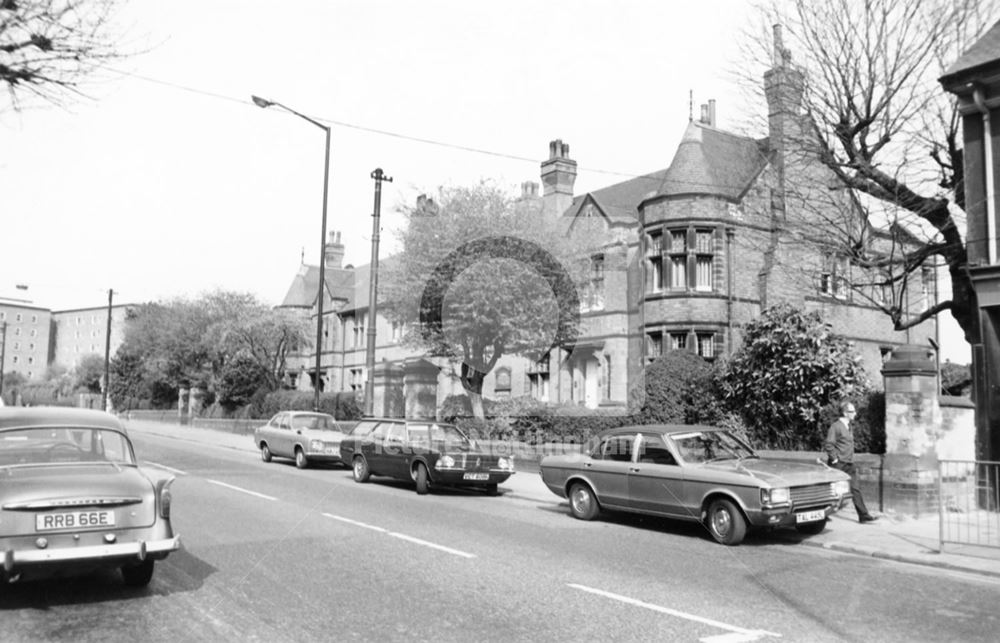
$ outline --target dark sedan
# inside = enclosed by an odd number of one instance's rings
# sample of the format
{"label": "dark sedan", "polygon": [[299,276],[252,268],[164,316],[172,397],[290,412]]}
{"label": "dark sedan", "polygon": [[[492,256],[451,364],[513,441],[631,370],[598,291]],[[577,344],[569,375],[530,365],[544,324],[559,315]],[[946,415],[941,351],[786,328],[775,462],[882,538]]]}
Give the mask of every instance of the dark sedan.
{"label": "dark sedan", "polygon": [[362,420],[340,443],[340,456],[346,464],[350,462],[356,482],[366,482],[371,475],[381,475],[415,482],[417,494],[426,494],[432,485],[469,486],[483,489],[491,495],[496,495],[499,484],[507,480],[514,472],[513,456],[491,453],[480,448],[454,425],[429,421],[386,419]]}
{"label": "dark sedan", "polygon": [[741,543],[749,527],[760,528],[791,526],[808,535],[822,532],[829,516],[838,510],[849,495],[849,475],[820,464],[763,460],[748,444],[727,430],[708,426],[652,425],[621,427],[600,434],[579,453],[544,457],[539,465],[542,479],[552,492],[568,499],[572,515],[590,521],[602,508],[655,515],[703,523],[716,541],[731,546]]}

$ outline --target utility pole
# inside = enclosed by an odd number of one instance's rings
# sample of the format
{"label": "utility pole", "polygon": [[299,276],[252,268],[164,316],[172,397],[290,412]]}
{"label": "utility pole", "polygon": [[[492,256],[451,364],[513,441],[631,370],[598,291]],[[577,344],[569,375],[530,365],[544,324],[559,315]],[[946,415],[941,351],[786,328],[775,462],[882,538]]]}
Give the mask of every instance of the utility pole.
{"label": "utility pole", "polygon": [[104,385],[102,395],[102,409],[108,411],[108,393],[110,386],[109,374],[110,370],[110,352],[112,320],[112,309],[113,289],[108,289],[108,305],[106,330],[105,353]]}
{"label": "utility pole", "polygon": [[5,320],[0,327],[2,330],[2,339],[0,339],[0,400],[2,400],[3,390],[3,383],[5,364],[5,355],[6,339],[7,323]]}
{"label": "utility pole", "polygon": [[378,261],[378,255],[380,232],[380,214],[382,181],[393,182],[392,178],[384,174],[382,168],[376,168],[370,175],[375,182],[372,245],[369,297],[369,316],[367,334],[366,357],[366,370],[365,405],[364,412],[366,416],[371,417],[374,411],[374,377],[377,307]]}

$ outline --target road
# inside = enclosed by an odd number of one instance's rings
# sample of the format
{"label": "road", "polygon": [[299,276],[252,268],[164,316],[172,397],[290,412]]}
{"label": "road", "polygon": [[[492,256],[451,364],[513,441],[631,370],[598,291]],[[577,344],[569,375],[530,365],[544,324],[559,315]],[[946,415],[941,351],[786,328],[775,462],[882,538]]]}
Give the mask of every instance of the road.
{"label": "road", "polygon": [[104,573],[68,580],[14,584],[0,589],[0,618],[3,641],[305,641],[320,640],[547,641],[616,640],[639,641],[993,641],[999,628],[1000,579],[916,567],[794,545],[794,538],[756,537],[733,549],[714,544],[695,526],[629,516],[612,516],[591,523],[572,519],[565,504],[460,491],[440,491],[418,497],[410,486],[379,478],[357,485],[346,468],[297,470],[291,463],[263,463],[254,454],[133,432],[137,451],[143,463],[175,471],[173,522],[183,541],[182,550],[159,562],[151,586],[140,591],[125,588],[115,574]]}

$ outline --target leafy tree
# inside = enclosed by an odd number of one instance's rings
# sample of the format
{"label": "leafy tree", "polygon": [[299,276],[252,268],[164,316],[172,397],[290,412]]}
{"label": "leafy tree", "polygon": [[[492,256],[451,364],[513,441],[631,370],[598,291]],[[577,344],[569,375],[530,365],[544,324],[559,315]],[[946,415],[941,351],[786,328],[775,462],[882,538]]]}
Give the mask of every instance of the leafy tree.
{"label": "leafy tree", "polygon": [[972,385],[972,373],[969,365],[961,365],[947,361],[940,366],[941,383],[942,393],[946,395],[957,396],[968,396]]}
{"label": "leafy tree", "polygon": [[[800,175],[787,183],[796,206],[785,208],[793,220],[797,211],[814,213],[823,193],[841,207],[819,225],[815,215],[801,221],[803,236],[826,247],[826,253],[845,258],[860,271],[841,270],[836,278],[857,296],[880,308],[900,331],[949,310],[971,343],[977,332],[972,285],[967,271],[962,151],[956,103],[936,82],[946,68],[996,20],[999,6],[995,0],[835,0],[828,2],[786,0],[762,9],[758,29],[747,34],[743,57],[765,67],[782,60],[785,79],[802,89],[805,115],[797,141],[790,142],[803,156],[819,160],[832,174]],[[951,297],[928,307],[910,304],[911,282],[929,280],[927,264],[942,259],[950,277]],[[775,23],[784,27],[786,39],[775,43],[768,32]],[[758,71],[747,76],[759,88]]]}
{"label": "leafy tree", "polygon": [[228,411],[249,404],[254,394],[261,389],[269,390],[268,385],[269,374],[254,357],[244,353],[226,361],[219,378],[216,388],[219,403]]}
{"label": "leafy tree", "polygon": [[715,370],[711,364],[695,353],[685,350],[671,350],[656,360],[646,368],[645,379],[646,392],[644,404],[641,410],[641,420],[645,422],[688,424],[714,424],[725,414],[721,402],[717,397],[714,384]]}
{"label": "leafy tree", "polygon": [[128,56],[118,47],[123,36],[114,28],[113,18],[122,3],[118,0],[0,0],[0,84],[6,85],[13,107],[18,108],[24,94],[34,95],[50,103],[61,104],[65,95],[79,92],[80,82],[103,64]]}
{"label": "leafy tree", "polygon": [[436,205],[432,200],[401,208],[408,225],[400,232],[401,252],[384,266],[380,298],[389,317],[409,327],[407,342],[426,351],[427,357],[444,357],[457,367],[458,375],[470,397],[474,417],[483,418],[482,386],[485,377],[505,354],[520,354],[539,358],[552,347],[573,340],[578,332],[579,297],[576,287],[589,267],[589,257],[580,255],[578,248],[598,248],[597,235],[585,228],[570,234],[562,220],[543,214],[540,198],[516,200],[495,185],[485,182],[469,187],[441,188]]}
{"label": "leafy tree", "polygon": [[74,387],[80,389],[85,389],[91,393],[100,393],[105,369],[105,362],[103,356],[95,354],[89,354],[82,357],[78,363],[74,371]]}
{"label": "leafy tree", "polygon": [[741,415],[755,443],[766,447],[791,448],[800,444],[802,435],[815,435],[820,429],[820,412],[825,406],[867,387],[867,381],[861,362],[846,339],[833,333],[829,324],[824,323],[817,312],[805,313],[785,303],[768,309],[758,318],[746,326],[742,345],[724,367],[719,379],[723,399],[731,409]]}

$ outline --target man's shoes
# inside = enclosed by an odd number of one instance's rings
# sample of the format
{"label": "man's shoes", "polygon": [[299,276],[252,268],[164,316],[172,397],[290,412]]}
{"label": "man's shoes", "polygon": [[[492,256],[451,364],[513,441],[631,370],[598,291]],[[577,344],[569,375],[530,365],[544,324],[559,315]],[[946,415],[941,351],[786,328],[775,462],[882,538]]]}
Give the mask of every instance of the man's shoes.
{"label": "man's shoes", "polygon": [[859,516],[859,521],[861,524],[875,522],[878,518],[869,514],[870,515]]}

